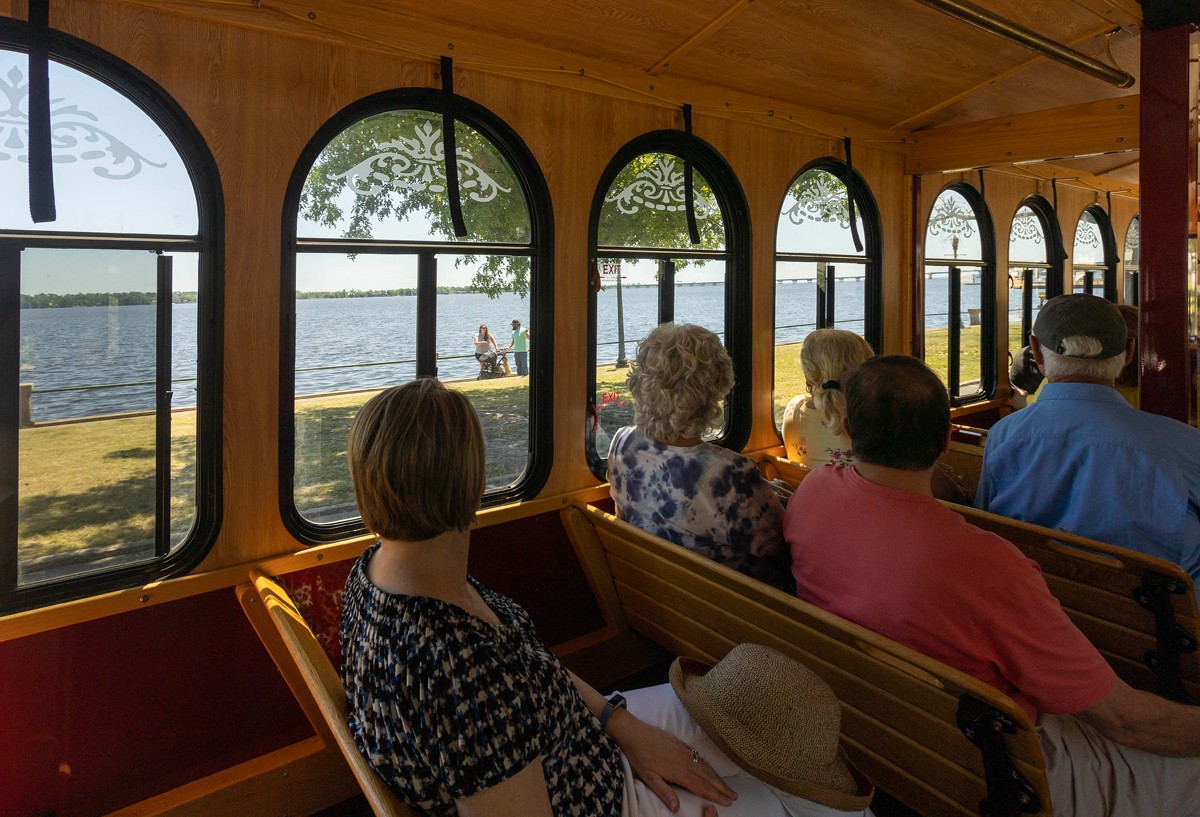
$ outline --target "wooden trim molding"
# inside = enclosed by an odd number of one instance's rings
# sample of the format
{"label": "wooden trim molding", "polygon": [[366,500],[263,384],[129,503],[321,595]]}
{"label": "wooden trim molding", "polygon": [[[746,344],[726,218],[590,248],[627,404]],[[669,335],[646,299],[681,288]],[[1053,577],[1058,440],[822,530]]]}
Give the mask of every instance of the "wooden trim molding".
{"label": "wooden trim molding", "polygon": [[353,797],[361,791],[336,745],[326,747],[319,738],[313,737],[211,775],[109,814],[108,817],[207,817],[216,813],[226,817],[259,817],[263,815],[312,814]]}
{"label": "wooden trim molding", "polygon": [[[334,562],[357,557],[375,537],[364,535],[333,544],[308,548],[265,559],[163,581],[0,617],[0,642],[6,641],[106,617],[152,605],[164,603],[236,586],[246,581],[248,571],[256,567],[270,575],[279,575],[313,567],[326,562]],[[565,494],[539,498],[480,511],[475,527],[487,527],[560,510],[576,502],[585,503],[608,496],[608,485],[603,484]]]}
{"label": "wooden trim molding", "polygon": [[942,127],[914,133],[916,144],[907,155],[905,172],[915,175],[1026,162],[1042,161],[1134,149],[1140,145],[1139,117],[1141,96],[1131,95],[1117,98],[983,121]]}

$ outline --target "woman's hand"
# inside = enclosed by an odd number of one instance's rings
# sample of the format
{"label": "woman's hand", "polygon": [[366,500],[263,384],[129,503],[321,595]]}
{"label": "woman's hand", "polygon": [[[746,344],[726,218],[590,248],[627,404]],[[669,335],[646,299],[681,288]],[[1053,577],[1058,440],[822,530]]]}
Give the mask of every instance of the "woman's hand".
{"label": "woman's hand", "polygon": [[[731,805],[738,796],[701,756],[696,755],[693,749],[671,734],[644,722],[624,709],[614,711],[608,722],[608,731],[625,754],[633,770],[672,812],[677,812],[680,805],[678,797],[670,785],[678,785],[699,796],[723,806]],[[710,805],[704,808],[703,817],[716,817],[716,808]]]}

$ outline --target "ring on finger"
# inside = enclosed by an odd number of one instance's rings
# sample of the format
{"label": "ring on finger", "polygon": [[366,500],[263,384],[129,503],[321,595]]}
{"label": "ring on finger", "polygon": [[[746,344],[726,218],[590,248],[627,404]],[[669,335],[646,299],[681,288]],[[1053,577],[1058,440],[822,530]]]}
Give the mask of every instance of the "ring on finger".
{"label": "ring on finger", "polygon": [[692,759],[694,763],[701,763],[701,755],[697,749],[693,748],[692,751]]}

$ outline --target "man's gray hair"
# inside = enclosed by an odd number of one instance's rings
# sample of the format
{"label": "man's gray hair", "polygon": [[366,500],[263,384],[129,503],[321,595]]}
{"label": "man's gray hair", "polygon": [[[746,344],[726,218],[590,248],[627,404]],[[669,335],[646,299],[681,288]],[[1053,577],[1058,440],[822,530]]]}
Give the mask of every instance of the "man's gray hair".
{"label": "man's gray hair", "polygon": [[1047,378],[1052,381],[1079,378],[1085,378],[1106,381],[1114,381],[1120,374],[1125,364],[1125,352],[1109,358],[1088,357],[1102,352],[1102,344],[1098,339],[1088,336],[1077,335],[1063,338],[1060,343],[1063,350],[1061,354],[1042,347],[1043,361],[1043,368]]}

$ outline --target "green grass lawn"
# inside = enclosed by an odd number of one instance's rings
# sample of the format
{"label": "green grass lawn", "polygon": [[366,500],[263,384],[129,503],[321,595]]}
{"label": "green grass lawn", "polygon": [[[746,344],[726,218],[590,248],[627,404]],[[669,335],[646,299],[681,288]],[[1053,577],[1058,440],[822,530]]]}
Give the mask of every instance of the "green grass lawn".
{"label": "green grass lawn", "polygon": [[[82,549],[101,548],[137,541],[152,542],[154,533],[154,416],[138,416],[22,429],[19,433],[19,561]],[[185,532],[192,522],[195,479],[195,413],[190,411],[173,413],[172,476],[172,532]]]}

